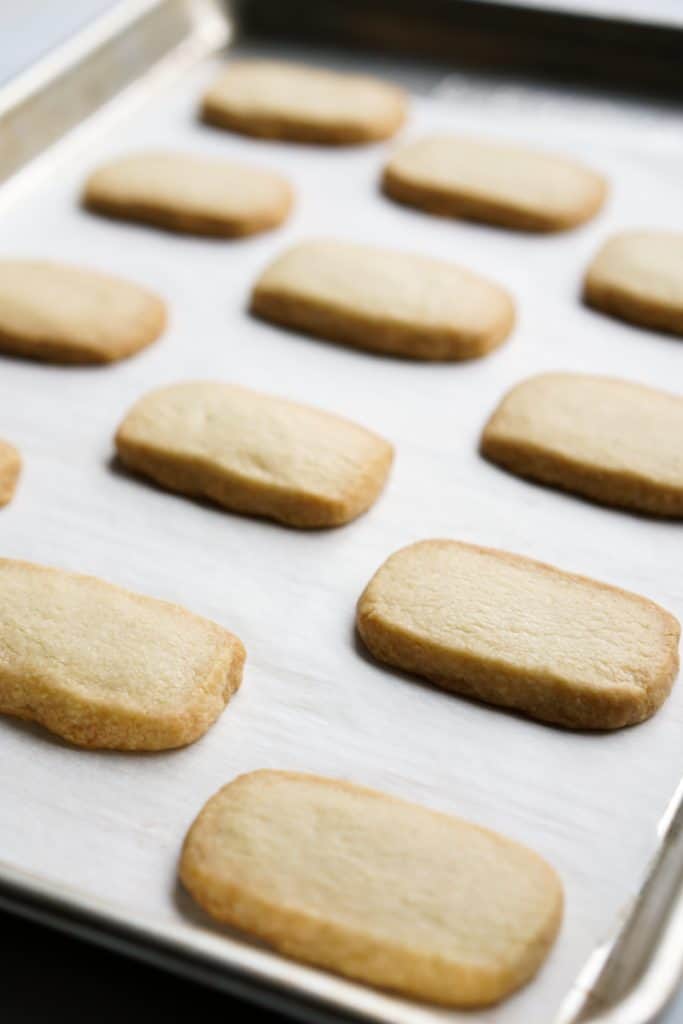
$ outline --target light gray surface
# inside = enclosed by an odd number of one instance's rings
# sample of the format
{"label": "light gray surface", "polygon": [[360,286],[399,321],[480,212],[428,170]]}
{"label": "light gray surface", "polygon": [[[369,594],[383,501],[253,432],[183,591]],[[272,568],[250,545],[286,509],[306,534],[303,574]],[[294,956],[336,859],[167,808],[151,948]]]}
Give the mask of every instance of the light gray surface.
{"label": "light gray surface", "polygon": [[500,0],[500,2],[513,6],[521,5],[539,10],[586,15],[596,17],[615,18],[671,25],[683,25],[683,12],[680,0]]}
{"label": "light gray surface", "polygon": [[115,5],[116,0],[0,0],[0,84],[14,76],[37,60],[53,47],[68,38],[93,19]]}
{"label": "light gray surface", "polygon": [[[639,112],[627,108],[621,142],[603,145],[601,116],[562,97],[539,115],[520,86],[494,97],[479,80],[454,76],[440,90],[444,106],[418,105],[414,129],[433,123],[475,130],[488,117],[516,137],[553,141],[607,169],[617,188],[602,220],[575,235],[533,239],[427,218],[381,201],[373,191],[383,148],[335,154],[239,140],[195,127],[191,114],[205,71],[176,89],[171,106],[139,114],[125,145],[161,142],[238,155],[284,169],[298,184],[302,201],[286,231],[235,245],[178,239],[87,217],[74,208],[83,168],[125,143],[119,126],[76,153],[39,197],[3,214],[2,250],[58,256],[118,270],[157,287],[173,300],[173,323],[167,338],[138,359],[104,371],[55,370],[7,360],[2,371],[9,398],[0,406],[0,433],[19,441],[28,465],[16,503],[3,513],[4,551],[89,571],[154,594],[179,600],[237,630],[251,651],[244,690],[206,740],[187,751],[145,759],[96,754],[84,759],[31,729],[0,722],[11,782],[1,811],[0,834],[10,835],[10,857],[95,896],[104,894],[193,931],[169,898],[179,836],[203,798],[237,770],[272,764],[340,774],[467,815],[526,841],[551,857],[569,885],[568,917],[559,945],[541,979],[494,1019],[541,1024],[537,1001],[561,995],[595,941],[605,937],[654,843],[654,825],[681,771],[679,739],[683,708],[678,692],[653,722],[611,737],[570,736],[440,695],[371,665],[352,647],[352,604],[368,576],[390,550],[421,535],[449,535],[509,547],[643,591],[682,615],[680,528],[603,510],[516,481],[480,462],[475,453],[477,431],[502,389],[530,371],[557,366],[615,373],[671,387],[680,379],[680,343],[609,322],[580,308],[575,300],[580,267],[611,226],[645,222],[670,224],[682,162],[667,114],[635,141],[630,127]],[[301,535],[193,505],[114,474],[108,464],[111,432],[131,399],[165,379],[210,374],[292,395],[356,417],[396,440],[400,456],[387,495],[372,513],[353,527],[329,534]],[[420,367],[348,352],[254,324],[243,315],[244,300],[253,275],[288,239],[311,233],[336,233],[457,258],[508,283],[521,300],[521,325],[509,345],[488,360],[461,367]],[[44,800],[45,781],[59,775],[65,783],[55,802]],[[650,167],[655,166],[660,184],[653,195]],[[20,809],[27,826],[13,834]]]}

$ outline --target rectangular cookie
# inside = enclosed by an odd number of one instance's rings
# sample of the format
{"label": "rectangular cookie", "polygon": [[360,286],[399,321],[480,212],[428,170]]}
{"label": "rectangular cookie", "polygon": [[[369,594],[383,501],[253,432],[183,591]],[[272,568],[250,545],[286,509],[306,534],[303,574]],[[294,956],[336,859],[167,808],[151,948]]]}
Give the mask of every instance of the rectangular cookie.
{"label": "rectangular cookie", "polygon": [[615,729],[648,719],[667,698],[678,671],[679,623],[671,614],[644,597],[513,554],[447,540],[428,540],[408,546],[391,556],[372,578],[357,604],[357,628],[368,650],[380,661],[421,676],[452,692],[522,712],[533,718],[572,729]]}
{"label": "rectangular cookie", "polygon": [[12,500],[21,469],[21,458],[17,449],[12,445],[0,439],[0,507],[6,505]]}
{"label": "rectangular cookie", "polygon": [[614,235],[605,242],[589,266],[584,283],[584,300],[591,306],[610,315],[638,325],[683,336],[683,232],[643,230],[624,232]]}
{"label": "rectangular cookie", "polygon": [[484,456],[514,473],[576,493],[602,503],[657,515],[683,517],[683,398],[635,383],[610,378],[567,373],[548,373],[520,382],[505,396],[489,420],[482,434],[481,449]]}
{"label": "rectangular cookie", "polygon": [[574,161],[559,155],[497,141],[460,136],[431,136],[417,140],[397,149],[392,155],[383,173],[383,188],[386,194],[397,201],[440,215],[469,219],[526,231],[551,232],[572,228],[594,217],[601,208],[607,192],[606,182],[602,176]]}
{"label": "rectangular cookie", "polygon": [[512,329],[515,315],[513,301],[503,288],[460,266],[418,255],[333,240],[319,240],[302,243],[285,252],[261,274],[252,291],[251,311],[262,318],[320,337],[365,350],[424,360],[461,360],[482,356],[502,344]]}
{"label": "rectangular cookie", "polygon": [[563,901],[561,882],[553,869],[534,852],[497,834],[460,820],[350,783],[290,772],[258,771],[237,778],[209,800],[188,832],[179,867],[182,881],[199,904],[215,918],[250,933],[285,954],[408,997],[450,1006],[475,1007],[497,1002],[531,979],[546,957],[560,926]]}
{"label": "rectangular cookie", "polygon": [[174,152],[149,151],[118,158],[95,170],[87,180],[82,201],[89,210],[112,217],[155,225],[176,232],[229,238],[246,236],[275,228],[287,218],[293,204],[293,189],[281,174],[244,164]]}
{"label": "rectangular cookie", "polygon": [[0,260],[0,351],[53,363],[78,364],[109,363],[132,355],[156,340],[166,326],[165,302],[151,292],[125,279],[84,268],[44,261]]}
{"label": "rectangular cookie", "polygon": [[384,486],[393,458],[393,448],[387,441],[353,422],[309,406],[224,383],[195,381],[176,384],[147,394],[129,412],[116,433],[116,448],[123,464],[168,489],[192,496],[208,498],[230,510],[274,519],[291,526],[310,528],[337,526],[351,521],[371,506]]}
{"label": "rectangular cookie", "polygon": [[207,123],[251,136],[328,144],[358,144],[388,138],[396,132],[405,119],[407,103],[404,90],[370,76],[342,73],[320,68],[269,60],[242,60],[231,62],[204,95],[200,116]]}
{"label": "rectangular cookie", "polygon": [[241,682],[245,652],[240,640],[216,624],[196,616],[174,604],[138,595],[92,577],[14,560],[0,559],[0,713],[34,721],[79,747],[127,750],[159,750],[183,746],[199,738],[219,716]]}

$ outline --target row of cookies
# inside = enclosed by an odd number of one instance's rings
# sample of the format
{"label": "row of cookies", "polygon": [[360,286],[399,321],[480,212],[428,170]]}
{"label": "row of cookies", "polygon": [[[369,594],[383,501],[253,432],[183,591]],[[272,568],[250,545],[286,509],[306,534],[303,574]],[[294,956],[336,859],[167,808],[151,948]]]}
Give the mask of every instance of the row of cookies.
{"label": "row of cookies", "polygon": [[[265,517],[299,528],[333,527],[349,523],[373,504],[384,487],[395,454],[391,443],[355,423],[313,407],[220,382],[196,381],[173,384],[143,396],[126,416],[116,434],[116,448],[123,465],[171,490],[209,499],[230,510]],[[512,388],[492,414],[480,436],[483,456],[518,475],[567,490],[607,505],[672,517],[683,517],[683,470],[679,440],[683,435],[683,399],[631,382],[581,374],[551,373],[530,378]]]}
{"label": "row of cookies", "polygon": [[[280,255],[261,273],[252,290],[249,307],[254,314],[275,323],[356,348],[421,360],[462,360],[482,356],[499,346],[510,334],[516,317],[513,299],[503,287],[452,262],[400,251],[331,240],[303,241]],[[167,322],[164,300],[132,282],[91,270],[47,261],[0,260],[0,352],[58,363],[105,363],[131,356],[159,338]],[[628,233],[607,241],[589,267],[583,284],[586,302],[629,319],[683,331],[683,264],[677,265],[675,237]],[[668,244],[668,259],[662,269],[656,255],[664,255]],[[683,260],[683,235],[678,241],[678,254]]]}
{"label": "row of cookies", "polygon": [[[382,490],[393,458],[392,445],[359,426],[313,408],[222,384],[208,382],[179,384],[141,399],[116,436],[119,456],[126,465],[173,489],[207,497],[231,509],[274,518],[297,527],[340,526],[366,511]],[[486,457],[517,474],[579,494],[602,503],[660,515],[683,517],[683,475],[679,439],[683,434],[683,400],[668,393],[626,381],[586,375],[555,373],[532,378],[515,386],[492,415],[482,435],[481,450]],[[14,336],[17,346],[26,344],[73,359],[96,339],[99,355],[130,347],[134,325],[141,340],[144,315],[153,329],[164,319],[162,302],[126,282],[78,271],[36,265],[22,268],[32,283],[29,312],[40,325],[42,339]],[[0,504],[10,501],[20,470],[20,457],[13,446],[3,442],[0,446]],[[58,303],[42,308],[49,290],[41,287],[45,278],[65,284]],[[254,293],[254,304],[268,296],[269,270]],[[432,324],[413,319],[411,331],[429,337]],[[111,298],[112,314],[101,322],[100,311],[105,295]],[[353,326],[352,307],[347,305],[347,322]],[[89,326],[97,319],[96,335]]]}
{"label": "row of cookies", "polygon": [[[561,157],[529,149],[460,136],[429,137],[401,147],[388,162],[381,178],[384,194],[396,200],[439,215],[465,218],[527,231],[556,231],[576,227],[597,213],[607,189],[600,176]],[[87,208],[109,216],[154,224],[173,231],[226,238],[244,237],[277,227],[285,221],[293,206],[294,192],[288,180],[278,173],[251,165],[169,151],[145,151],[113,160],[90,175],[83,198]]]}
{"label": "row of cookies", "polygon": [[[679,627],[673,616],[644,597],[510,553],[447,540],[418,542],[395,553],[380,567],[358,600],[356,622],[359,636],[377,660],[425,678],[450,691],[497,706],[513,708],[537,720],[572,728],[606,730],[644,721],[663,703],[676,677]],[[148,750],[172,749],[195,742],[214,723],[241,684],[245,654],[241,641],[226,630],[175,605],[128,592],[95,578],[4,558],[0,562],[0,627],[4,656],[0,685],[1,711],[36,721],[73,744],[89,749]],[[572,622],[571,636],[556,630],[557,622]]]}
{"label": "row of cookies", "polygon": [[[562,905],[561,886],[554,872],[533,854],[490,833],[356,787],[283,773],[256,773],[232,783],[206,806],[187,838],[180,867],[184,884],[210,913],[260,937],[289,954],[410,995],[456,1005],[482,1005],[507,995],[535,972],[558,930]],[[521,559],[463,545],[426,543],[398,553],[376,574],[358,603],[358,628],[366,644],[378,658],[486,700],[518,707],[536,717],[582,726],[581,708],[592,727],[615,727],[647,717],[664,698],[675,674],[677,623],[649,601]],[[240,683],[244,650],[230,634],[177,608],[131,595],[91,579],[5,562],[9,606],[3,618],[21,664],[3,710],[34,717],[85,746],[115,746],[138,733],[144,749],[190,742],[205,730]],[[130,465],[174,489],[194,491],[190,464],[206,458],[206,433],[190,455],[179,449],[188,434],[181,400],[157,393],[142,399],[119,429],[116,446]],[[303,406],[284,412],[276,400],[244,394],[231,397],[232,423],[217,423],[217,446],[275,415],[278,427],[294,444]],[[503,647],[515,633],[521,640],[502,669],[488,649],[454,644],[447,622],[433,619],[433,585],[442,588],[443,608],[457,602],[474,639],[482,618],[498,629]],[[273,461],[283,461],[267,444],[255,452],[227,451],[241,473],[252,473],[243,511],[264,512],[248,503],[273,491]],[[558,602],[581,634],[570,646],[545,652],[542,623]],[[329,438],[333,452],[350,444],[348,429],[319,413],[309,428]],[[92,638],[92,664],[81,663],[82,642],[69,635],[75,622]],[[601,690],[587,677],[596,658],[610,667]],[[382,465],[392,454],[382,439],[363,437]],[[139,680],[139,692],[116,693],[123,677]],[[518,634],[520,621],[538,623],[539,637]],[[620,661],[612,647],[615,624],[625,646]],[[42,681],[28,698],[19,677]],[[147,652],[163,649],[164,664],[151,664]],[[519,609],[509,595],[525,594],[530,605]],[[131,640],[121,652],[116,641],[124,633]],[[102,708],[119,702],[108,722]],[[369,453],[354,432],[363,462]],[[50,621],[57,609],[65,621]],[[609,635],[595,624],[609,623]]]}

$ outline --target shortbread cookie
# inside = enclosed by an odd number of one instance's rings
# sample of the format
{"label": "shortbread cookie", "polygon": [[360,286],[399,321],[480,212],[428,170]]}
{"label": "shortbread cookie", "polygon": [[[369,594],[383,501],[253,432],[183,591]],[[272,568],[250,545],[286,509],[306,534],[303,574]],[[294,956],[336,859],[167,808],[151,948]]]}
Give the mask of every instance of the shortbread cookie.
{"label": "shortbread cookie", "polygon": [[407,101],[404,90],[375,78],[267,60],[246,60],[232,62],[204,95],[200,116],[208,123],[253,136],[297,141],[336,144],[365,143],[390,137],[398,130],[406,116]]}
{"label": "shortbread cookie", "polygon": [[319,240],[302,243],[284,253],[264,271],[254,287],[250,309],[261,317],[320,337],[367,350],[426,360],[461,360],[483,355],[500,345],[511,331],[515,316],[513,301],[503,288],[459,266],[423,256],[344,242]]}
{"label": "shortbread cookie", "polygon": [[240,684],[245,653],[241,642],[226,630],[171,603],[141,596],[91,577],[18,561],[0,559],[0,712],[34,721],[80,747],[128,750],[158,750],[183,746],[199,738],[216,719]]}
{"label": "shortbread cookie", "polygon": [[231,510],[271,518],[296,527],[326,527],[343,525],[371,507],[383,488],[394,455],[389,442],[354,423],[312,407],[220,382],[184,382],[146,394],[130,411],[116,433],[116,447],[123,464],[171,490],[210,499]]}
{"label": "shortbread cookie", "polygon": [[550,232],[571,228],[592,218],[602,206],[606,193],[606,182],[600,175],[569,159],[552,154],[502,143],[465,137],[437,136],[422,139],[405,146],[394,153],[385,169],[383,183],[384,191],[396,200],[441,215],[470,219],[527,231]]}
{"label": "shortbread cookie", "polygon": [[12,500],[21,469],[21,458],[17,449],[9,443],[0,440],[0,506],[4,506]]}
{"label": "shortbread cookie", "polygon": [[411,997],[445,1005],[476,1007],[499,1001],[531,978],[545,958],[560,926],[563,900],[561,882],[553,869],[539,856],[515,842],[461,820],[358,786],[311,775],[259,770],[235,779],[209,800],[187,834],[180,865],[181,880],[201,906],[216,918],[256,936],[284,954]]}
{"label": "shortbread cookie", "polygon": [[626,232],[614,236],[604,244],[588,269],[584,289],[585,300],[592,306],[614,316],[639,325],[673,333],[683,335],[683,233],[650,230]]}
{"label": "shortbread cookie", "polygon": [[521,382],[508,393],[493,414],[482,433],[481,450],[486,457],[517,474],[584,495],[602,503],[660,515],[683,517],[683,398],[637,384],[611,378],[565,373],[549,373]]}
{"label": "shortbread cookie", "polygon": [[84,203],[89,209],[118,218],[148,223],[179,232],[200,235],[227,237],[245,236],[271,229],[281,224],[289,214],[293,201],[293,192],[286,179],[279,174],[243,164],[213,158],[192,156],[179,153],[145,152],[115,160],[95,171],[85,184]]}
{"label": "shortbread cookie", "polygon": [[673,616],[646,598],[517,555],[446,540],[419,542],[392,555],[374,576],[359,600],[356,625],[368,649],[379,660],[425,677],[438,685],[468,697],[521,711],[530,717],[571,728],[612,729],[639,722],[654,714],[668,695],[678,670],[679,623]]}
{"label": "shortbread cookie", "polygon": [[124,279],[95,271],[58,263],[17,260],[0,260],[0,351],[54,363],[83,364],[109,363],[129,356],[155,341],[164,329],[166,319],[165,304],[156,295]]}

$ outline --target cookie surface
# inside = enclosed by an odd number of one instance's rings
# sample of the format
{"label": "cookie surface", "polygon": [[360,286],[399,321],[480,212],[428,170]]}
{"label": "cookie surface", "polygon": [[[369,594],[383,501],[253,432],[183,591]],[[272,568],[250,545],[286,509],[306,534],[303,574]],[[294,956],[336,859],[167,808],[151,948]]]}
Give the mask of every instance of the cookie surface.
{"label": "cookie surface", "polygon": [[21,470],[21,458],[19,452],[14,446],[0,439],[0,508],[12,500]]}
{"label": "cookie surface", "polygon": [[530,717],[570,728],[611,729],[639,722],[651,716],[667,698],[677,673],[680,626],[673,616],[646,598],[517,555],[446,540],[419,542],[392,554],[371,580],[357,604],[357,628],[367,647],[378,660],[424,677],[447,690],[525,713]]}
{"label": "cookie surface", "polygon": [[135,594],[95,578],[19,561],[0,559],[0,713],[36,721],[61,737],[81,747],[127,750],[158,750],[183,746],[199,738],[216,719],[240,684],[245,653],[240,640],[222,628],[173,604]]}
{"label": "cookie surface", "polygon": [[639,325],[673,333],[683,336],[683,233],[660,231],[635,231],[621,233],[609,239],[600,250],[588,269],[584,285],[584,297],[588,304],[611,315]]}
{"label": "cookie surface", "polygon": [[362,349],[424,360],[460,360],[484,355],[502,343],[512,329],[515,314],[512,300],[503,288],[459,266],[418,255],[338,241],[306,241],[285,252],[263,272],[253,288],[251,310],[260,317],[321,337]]}
{"label": "cookie surface", "polygon": [[0,264],[0,351],[54,363],[81,364],[109,363],[132,355],[157,339],[165,327],[166,313],[164,302],[152,293],[127,280],[88,269],[42,261],[2,260]]}
{"label": "cookie surface", "polygon": [[299,403],[219,382],[184,382],[147,394],[133,407],[120,426],[116,436],[117,453],[125,465],[173,491],[208,498],[233,511],[267,517],[296,527],[322,527],[342,525],[366,511],[378,496],[386,480],[394,453],[390,443],[351,421]]}
{"label": "cookie surface", "polygon": [[396,132],[405,119],[407,103],[403,89],[371,77],[267,60],[249,60],[232,62],[205,94],[200,114],[206,122],[249,135],[286,140],[335,144],[364,143],[387,138]]}
{"label": "cookie surface", "polygon": [[290,772],[260,771],[239,777],[210,799],[188,832],[181,860],[181,879],[198,903],[214,917],[251,933],[287,955],[411,997],[456,1006],[481,1006],[500,1000],[531,978],[544,960],[558,930],[562,914],[562,886],[555,872],[543,859],[521,845],[456,818],[344,782]]}
{"label": "cookie surface", "polygon": [[519,475],[581,494],[600,502],[659,515],[683,517],[683,398],[635,383],[603,377],[564,373],[550,373],[531,378],[515,386],[504,398],[487,423],[482,436],[481,451],[490,460]]}
{"label": "cookie surface", "polygon": [[96,170],[87,181],[83,198],[84,204],[93,211],[123,219],[148,223],[182,233],[222,237],[247,236],[277,227],[285,220],[293,204],[293,192],[287,180],[279,174],[247,165],[214,158],[192,156],[179,153],[144,152],[115,160]]}
{"label": "cookie surface", "polygon": [[592,218],[602,206],[606,193],[606,183],[600,175],[569,159],[552,154],[496,142],[456,136],[432,136],[410,143],[394,153],[384,171],[383,188],[388,195],[399,201],[437,214],[475,220],[527,231],[550,232],[572,228]]}

